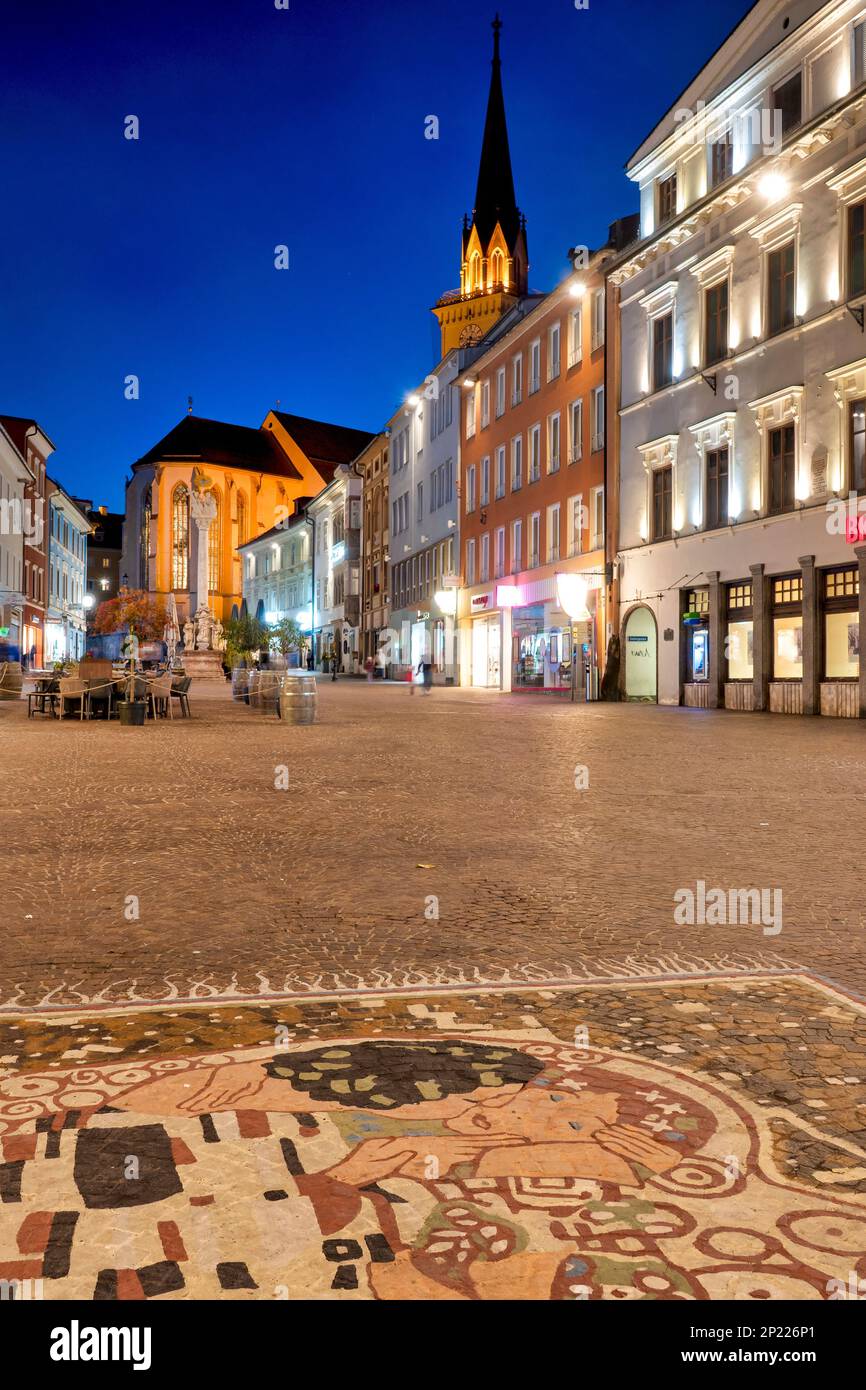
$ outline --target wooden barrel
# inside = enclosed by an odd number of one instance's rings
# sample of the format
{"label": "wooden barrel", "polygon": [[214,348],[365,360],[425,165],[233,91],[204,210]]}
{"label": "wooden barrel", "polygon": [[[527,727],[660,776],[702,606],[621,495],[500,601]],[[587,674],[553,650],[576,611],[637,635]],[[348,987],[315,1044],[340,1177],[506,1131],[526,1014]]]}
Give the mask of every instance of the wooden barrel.
{"label": "wooden barrel", "polygon": [[279,705],[280,716],[285,722],[295,724],[313,724],[316,719],[317,692],[315,675],[307,674],[287,675],[281,682]]}
{"label": "wooden barrel", "polygon": [[241,701],[248,702],[248,687],[249,671],[244,667],[240,667],[232,669],[232,697],[237,701]]}
{"label": "wooden barrel", "polygon": [[279,711],[280,685],[280,673],[270,670],[259,672],[259,679],[257,683],[258,708],[261,708],[264,713],[277,715]]}
{"label": "wooden barrel", "polygon": [[17,700],[21,698],[23,683],[23,674],[20,662],[0,662],[0,700]]}
{"label": "wooden barrel", "polygon": [[251,708],[261,709],[260,683],[261,673],[257,670],[250,670],[248,680],[248,702]]}

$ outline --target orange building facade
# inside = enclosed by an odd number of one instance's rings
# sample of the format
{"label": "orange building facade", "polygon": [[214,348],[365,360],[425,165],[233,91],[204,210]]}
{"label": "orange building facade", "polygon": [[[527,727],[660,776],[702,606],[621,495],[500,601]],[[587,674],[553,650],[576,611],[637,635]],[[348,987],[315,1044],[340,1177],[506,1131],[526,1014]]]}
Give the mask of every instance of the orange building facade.
{"label": "orange building facade", "polygon": [[528,295],[487,335],[488,347],[461,376],[461,473],[460,508],[462,583],[458,605],[461,684],[507,691],[596,697],[605,642],[604,265],[612,253],[605,247],[545,297]]}
{"label": "orange building facade", "polygon": [[[371,439],[370,433],[271,410],[257,429],[187,415],[170,433],[132,466],[132,476],[127,485],[122,571],[126,584],[159,595],[175,594],[181,624],[193,615],[205,603],[222,623],[240,608],[242,597],[241,560],[237,549],[293,516],[302,502],[319,494],[333,479],[335,468],[352,461]],[[216,501],[216,516],[208,532],[208,594],[195,592],[199,536],[191,517],[190,498],[197,472]]]}

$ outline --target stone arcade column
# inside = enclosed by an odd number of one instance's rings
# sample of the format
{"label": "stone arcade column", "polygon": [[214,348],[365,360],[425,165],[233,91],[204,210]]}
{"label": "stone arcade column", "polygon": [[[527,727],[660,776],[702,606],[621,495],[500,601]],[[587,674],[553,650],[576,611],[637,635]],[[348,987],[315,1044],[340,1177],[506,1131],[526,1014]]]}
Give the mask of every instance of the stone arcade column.
{"label": "stone arcade column", "polygon": [[[859,619],[861,639],[866,630],[866,545],[856,546],[854,552],[857,558],[859,570]],[[863,657],[861,648],[861,653],[859,665],[859,718],[866,718],[866,662]]]}
{"label": "stone arcade column", "polygon": [[771,667],[772,643],[772,627],[770,609],[770,586],[766,579],[763,563],[750,565],[752,585],[753,651],[753,674],[754,710],[765,711],[769,703],[769,679]]}
{"label": "stone arcade column", "polygon": [[709,688],[709,708],[723,708],[725,703],[723,678],[724,666],[723,658],[724,640],[723,614],[721,606],[720,571],[706,573],[709,583],[709,670],[708,674]]}
{"label": "stone arcade column", "polygon": [[798,559],[802,572],[803,599],[802,603],[803,625],[803,715],[820,715],[820,696],[818,654],[819,650],[818,627],[817,579],[814,556],[805,556]]}

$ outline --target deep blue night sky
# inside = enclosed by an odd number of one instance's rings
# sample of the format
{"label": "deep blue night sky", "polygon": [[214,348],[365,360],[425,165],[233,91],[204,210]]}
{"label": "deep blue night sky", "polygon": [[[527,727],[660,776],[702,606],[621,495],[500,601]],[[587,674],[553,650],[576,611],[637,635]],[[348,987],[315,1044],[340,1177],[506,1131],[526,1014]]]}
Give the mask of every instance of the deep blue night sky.
{"label": "deep blue night sky", "polygon": [[[191,393],[196,414],[257,426],[278,397],[284,410],[377,429],[434,361],[433,301],[458,283],[459,225],[473,198],[487,93],[494,4],[468,6],[460,0],[291,0],[288,12],[268,0],[142,0],[138,3],[2,0],[3,82],[0,92],[3,210],[0,220],[0,412],[37,417],[58,448],[50,469],[69,490],[120,510],[128,466],[179,420]],[[590,0],[589,11],[576,11],[572,0],[500,0],[505,95],[518,200],[527,215],[532,287],[547,290],[565,273],[568,246],[603,242],[610,221],[637,208],[636,192],[622,173],[625,159],[743,14],[752,1]],[[124,140],[123,121],[131,113],[140,118],[139,142]],[[288,244],[291,269],[274,270],[273,247]],[[124,400],[124,377],[140,377],[140,400]],[[424,139],[424,117],[439,117],[440,140]]]}

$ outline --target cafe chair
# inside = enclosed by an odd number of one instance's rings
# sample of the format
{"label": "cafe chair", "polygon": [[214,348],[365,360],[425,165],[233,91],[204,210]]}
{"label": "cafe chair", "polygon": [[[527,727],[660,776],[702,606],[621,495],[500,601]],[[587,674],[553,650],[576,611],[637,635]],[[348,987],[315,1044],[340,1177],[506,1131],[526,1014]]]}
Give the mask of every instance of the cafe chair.
{"label": "cafe chair", "polygon": [[39,678],[36,689],[28,693],[28,718],[32,717],[34,713],[55,717],[55,707],[58,697],[58,681],[49,679]]}
{"label": "cafe chair", "polygon": [[89,715],[89,690],[87,682],[76,677],[62,677],[59,681],[59,715],[62,721],[67,703],[77,704],[81,721],[85,718],[85,711]]}
{"label": "cafe chair", "polygon": [[181,713],[184,717],[191,717],[189,698],[188,692],[191,684],[191,677],[186,676],[179,678],[174,678],[171,695],[173,699],[178,699],[180,707]]}
{"label": "cafe chair", "polygon": [[173,720],[172,694],[173,678],[169,675],[148,682],[148,691],[154,719],[158,713],[164,716],[166,712]]}

